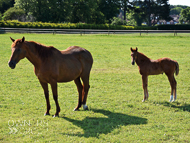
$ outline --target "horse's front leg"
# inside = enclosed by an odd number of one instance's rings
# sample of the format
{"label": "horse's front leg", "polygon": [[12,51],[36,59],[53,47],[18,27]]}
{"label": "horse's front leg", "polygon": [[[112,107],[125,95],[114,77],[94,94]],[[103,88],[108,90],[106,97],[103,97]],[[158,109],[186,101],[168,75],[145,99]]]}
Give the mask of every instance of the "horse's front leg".
{"label": "horse's front leg", "polygon": [[45,114],[43,115],[50,115],[49,111],[51,107],[50,104],[49,97],[48,84],[40,81],[40,83],[44,91],[44,93],[46,100],[47,110]]}
{"label": "horse's front leg", "polygon": [[144,102],[146,100],[148,100],[148,92],[147,88],[148,84],[148,76],[146,75],[142,75],[142,81],[144,93],[144,99],[141,101]]}
{"label": "horse's front leg", "polygon": [[53,96],[56,106],[56,112],[54,116],[54,117],[58,117],[59,116],[60,108],[58,101],[57,87],[57,83],[58,82],[54,81],[50,83],[51,85]]}

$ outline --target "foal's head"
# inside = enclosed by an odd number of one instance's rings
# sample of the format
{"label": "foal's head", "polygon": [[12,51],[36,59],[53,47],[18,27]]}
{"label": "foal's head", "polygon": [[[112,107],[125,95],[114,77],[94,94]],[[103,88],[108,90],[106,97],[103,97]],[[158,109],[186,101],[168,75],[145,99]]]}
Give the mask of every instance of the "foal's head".
{"label": "foal's head", "polygon": [[131,55],[132,63],[131,61],[132,65],[134,65],[137,59],[137,57],[138,51],[137,53],[138,49],[136,46],[136,49],[132,49],[132,47],[130,48],[131,50]]}
{"label": "foal's head", "polygon": [[23,43],[24,43],[25,39],[24,37],[21,39],[19,39],[15,40],[10,37],[10,38],[12,41],[13,42],[11,46],[12,54],[8,63],[10,68],[14,69],[16,65],[21,59],[25,58],[26,54],[26,50]]}

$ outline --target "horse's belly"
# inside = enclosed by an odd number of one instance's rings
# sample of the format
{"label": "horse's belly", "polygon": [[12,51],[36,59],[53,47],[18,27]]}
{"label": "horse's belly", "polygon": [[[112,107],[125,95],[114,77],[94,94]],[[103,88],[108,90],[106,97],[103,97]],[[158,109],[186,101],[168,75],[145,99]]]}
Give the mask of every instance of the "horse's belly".
{"label": "horse's belly", "polygon": [[155,72],[150,72],[149,76],[150,75],[155,75],[162,74],[164,72],[162,71],[153,71]]}
{"label": "horse's belly", "polygon": [[159,63],[157,62],[152,62],[151,64],[147,65],[146,66],[144,71],[148,72],[147,73],[147,75],[156,75],[164,73],[163,72],[163,71]]}
{"label": "horse's belly", "polygon": [[78,77],[61,77],[57,79],[57,82],[69,82],[76,79]]}
{"label": "horse's belly", "polygon": [[80,76],[82,71],[82,67],[78,67],[78,69],[76,66],[75,68],[71,69],[73,68],[69,69],[71,68],[67,69],[62,69],[59,71],[59,75],[57,77],[57,82],[68,82],[74,80]]}
{"label": "horse's belly", "polygon": [[163,72],[163,71],[160,66],[156,66],[152,68],[149,70],[149,75],[156,75],[164,73]]}

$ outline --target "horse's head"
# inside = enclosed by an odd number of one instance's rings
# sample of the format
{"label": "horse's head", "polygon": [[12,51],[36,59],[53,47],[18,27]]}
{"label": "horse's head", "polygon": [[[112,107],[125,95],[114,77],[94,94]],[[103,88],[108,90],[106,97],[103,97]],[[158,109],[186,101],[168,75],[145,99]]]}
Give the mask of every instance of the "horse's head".
{"label": "horse's head", "polygon": [[136,49],[132,49],[132,47],[130,48],[131,50],[131,55],[132,63],[131,61],[132,65],[134,65],[137,59],[138,50],[137,46]]}
{"label": "horse's head", "polygon": [[8,63],[10,68],[14,69],[16,65],[21,59],[25,58],[26,54],[26,50],[24,46],[25,39],[24,37],[21,39],[19,39],[15,40],[10,37],[10,38],[12,41],[13,42],[11,46],[12,54]]}

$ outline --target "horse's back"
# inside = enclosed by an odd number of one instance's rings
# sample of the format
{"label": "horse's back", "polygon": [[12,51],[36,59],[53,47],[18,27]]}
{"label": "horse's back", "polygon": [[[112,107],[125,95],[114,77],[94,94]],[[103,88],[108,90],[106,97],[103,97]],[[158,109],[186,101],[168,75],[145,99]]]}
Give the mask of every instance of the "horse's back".
{"label": "horse's back", "polygon": [[72,55],[85,55],[91,58],[92,58],[91,53],[87,50],[78,46],[72,46],[68,47],[66,50],[62,50],[61,53],[65,55],[65,54]]}
{"label": "horse's back", "polygon": [[87,50],[78,46],[71,46],[69,47],[65,50],[61,51],[62,54],[64,59],[66,59],[64,58],[71,60],[72,58],[74,62],[76,60],[79,61],[81,63],[82,67],[82,69],[87,71],[90,72],[93,62],[93,59],[91,53]]}

